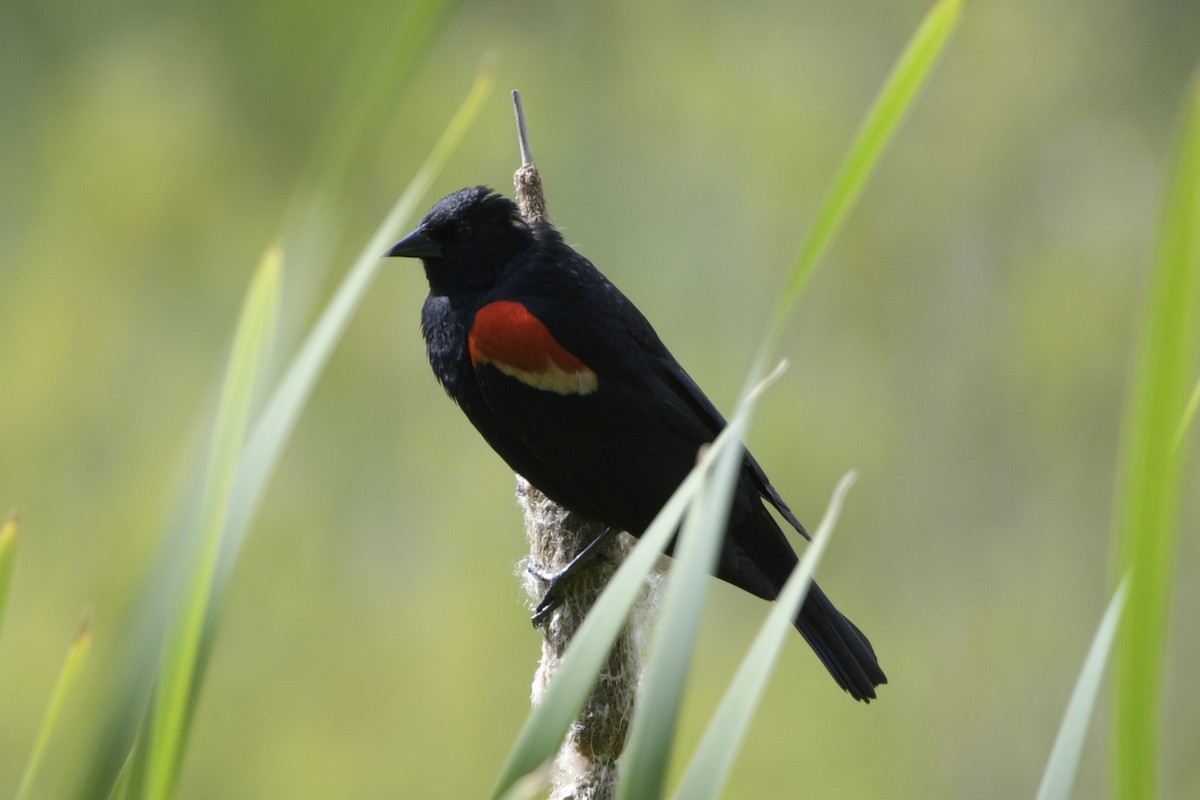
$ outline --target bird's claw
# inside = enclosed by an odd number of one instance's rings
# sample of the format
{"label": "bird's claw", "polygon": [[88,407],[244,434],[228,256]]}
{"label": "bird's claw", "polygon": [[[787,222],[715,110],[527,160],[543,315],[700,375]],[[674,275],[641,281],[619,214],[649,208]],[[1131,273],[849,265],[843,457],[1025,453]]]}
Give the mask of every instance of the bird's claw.
{"label": "bird's claw", "polygon": [[561,598],[553,598],[547,593],[535,609],[535,613],[531,617],[531,623],[536,627],[546,620],[561,603]]}
{"label": "bird's claw", "polygon": [[527,569],[527,571],[548,585],[541,599],[535,608],[534,613],[531,617],[531,623],[536,627],[548,618],[561,603],[564,584],[565,570],[549,575],[531,565]]}
{"label": "bird's claw", "polygon": [[546,584],[547,588],[530,621],[536,626],[546,619],[561,603],[565,588],[581,569],[598,556],[602,557],[601,546],[617,532],[612,527],[606,527],[604,531],[595,538],[562,569],[555,573],[548,575],[531,564],[526,567],[528,571]]}

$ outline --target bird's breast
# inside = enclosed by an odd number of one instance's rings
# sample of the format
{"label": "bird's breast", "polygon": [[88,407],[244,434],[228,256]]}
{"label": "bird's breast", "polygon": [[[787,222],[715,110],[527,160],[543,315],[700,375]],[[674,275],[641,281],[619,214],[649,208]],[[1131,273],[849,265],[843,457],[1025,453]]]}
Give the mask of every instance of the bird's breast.
{"label": "bird's breast", "polygon": [[469,318],[469,308],[465,308],[444,296],[430,296],[426,301],[422,310],[422,333],[425,340],[430,364],[439,382],[450,396],[461,405],[468,400],[473,382],[473,367],[467,354],[465,321]]}

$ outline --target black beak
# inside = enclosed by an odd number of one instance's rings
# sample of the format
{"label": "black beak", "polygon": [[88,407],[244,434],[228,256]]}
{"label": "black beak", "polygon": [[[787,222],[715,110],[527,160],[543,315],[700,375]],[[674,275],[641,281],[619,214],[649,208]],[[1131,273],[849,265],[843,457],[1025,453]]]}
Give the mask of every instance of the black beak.
{"label": "black beak", "polygon": [[385,257],[437,258],[442,255],[441,245],[428,235],[418,228],[397,243],[384,254]]}

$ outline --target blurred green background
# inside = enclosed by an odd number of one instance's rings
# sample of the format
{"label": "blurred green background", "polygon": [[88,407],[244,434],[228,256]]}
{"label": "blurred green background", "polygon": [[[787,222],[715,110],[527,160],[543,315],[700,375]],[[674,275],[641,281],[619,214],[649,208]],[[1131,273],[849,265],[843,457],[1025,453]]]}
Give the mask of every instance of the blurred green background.
{"label": "blurred green background", "polygon": [[[95,649],[49,754],[40,788],[51,798],[77,785],[104,701],[104,678],[130,645],[130,610],[176,511],[204,433],[241,297],[262,249],[288,229],[284,357],[426,154],[487,56],[495,60],[498,90],[425,204],[458,187],[485,182],[509,193],[517,155],[507,88],[522,89],[553,215],[567,237],[627,292],[718,405],[730,410],[797,246],[859,120],[927,6],[927,2],[464,3],[446,11],[408,78],[372,101],[373,119],[346,113],[348,97],[370,88],[371,64],[404,32],[408,8],[371,2],[157,4],[9,3],[0,33],[0,511],[20,506],[23,536],[0,644],[0,793],[16,783],[65,650],[85,606],[94,609]],[[892,682],[869,708],[848,701],[797,637],[787,648],[728,788],[728,797],[1032,797],[1075,676],[1111,588],[1112,487],[1128,367],[1179,100],[1200,54],[1200,5],[1193,0],[973,1],[937,73],[804,298],[781,348],[792,367],[763,402],[749,443],[800,517],[815,523],[837,478],[851,466],[861,473],[820,576],[827,590],[872,639]],[[416,324],[425,286],[418,268],[389,263],[347,334],[290,443],[237,568],[184,766],[179,797],[476,797],[488,790],[525,716],[538,642],[513,573],[524,543],[510,475],[434,383]],[[1200,796],[1200,672],[1198,491],[1186,499],[1168,673],[1164,783],[1169,797]],[[684,744],[692,744],[767,607],[723,585],[714,585],[685,716]],[[1078,797],[1102,797],[1109,778],[1103,713],[1085,755]],[[344,179],[329,178],[327,140],[362,131]]]}

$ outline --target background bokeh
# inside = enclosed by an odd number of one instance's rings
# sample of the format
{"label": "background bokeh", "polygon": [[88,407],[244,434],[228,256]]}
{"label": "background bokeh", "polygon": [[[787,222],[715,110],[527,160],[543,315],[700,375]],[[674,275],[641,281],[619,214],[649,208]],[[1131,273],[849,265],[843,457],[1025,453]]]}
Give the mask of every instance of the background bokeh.
{"label": "background bokeh", "polygon": [[[633,298],[719,407],[730,410],[796,249],[857,124],[927,2],[465,2],[449,12],[399,91],[377,98],[378,120],[341,117],[345,97],[369,83],[372,50],[397,38],[404,8],[381,3],[63,3],[8,3],[0,40],[0,510],[20,506],[23,538],[0,644],[0,793],[16,782],[67,645],[85,607],[94,609],[94,654],[49,754],[42,787],[49,798],[76,786],[104,698],[102,678],[129,645],[129,613],[179,504],[206,427],[241,297],[259,255],[291,218],[284,356],[427,153],[486,57],[494,60],[499,89],[428,199],[481,182],[509,192],[517,155],[507,88],[522,88],[553,215],[567,237]],[[792,367],[764,400],[749,443],[799,516],[815,523],[837,478],[851,466],[861,473],[820,576],[829,593],[872,638],[892,682],[869,708],[848,701],[796,636],[786,650],[728,788],[728,797],[1032,797],[1079,665],[1111,590],[1112,489],[1128,367],[1179,100],[1200,54],[1200,5],[1192,0],[983,0],[973,2],[931,83],[804,298],[781,348]],[[236,572],[182,774],[180,797],[478,797],[489,788],[525,716],[538,643],[512,572],[524,545],[511,476],[434,383],[416,326],[424,279],[412,263],[388,264],[334,357],[284,456]],[[1200,797],[1198,492],[1186,491],[1167,674],[1166,796]],[[723,585],[714,585],[685,714],[684,744],[692,744],[767,607]],[[1102,797],[1109,780],[1103,713],[1085,755],[1078,797]],[[342,181],[312,164],[349,125],[365,131]]]}

